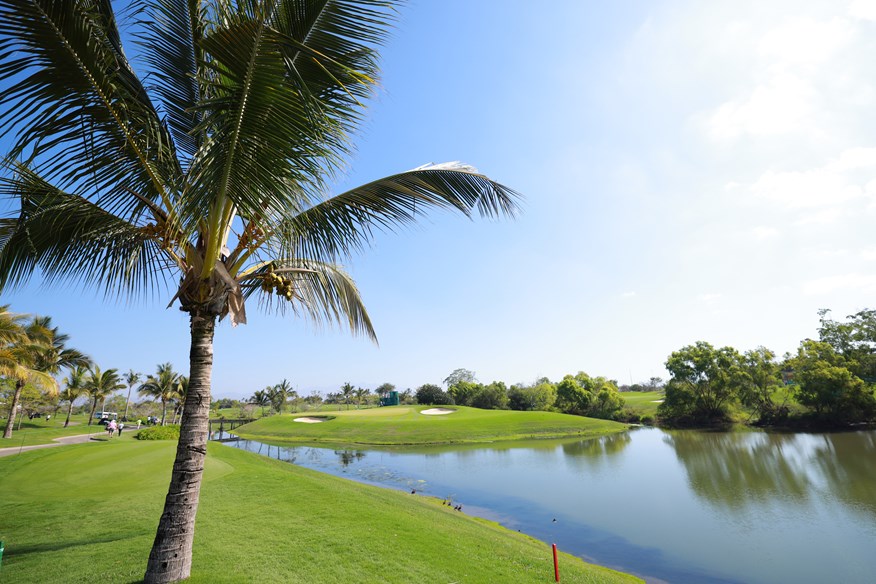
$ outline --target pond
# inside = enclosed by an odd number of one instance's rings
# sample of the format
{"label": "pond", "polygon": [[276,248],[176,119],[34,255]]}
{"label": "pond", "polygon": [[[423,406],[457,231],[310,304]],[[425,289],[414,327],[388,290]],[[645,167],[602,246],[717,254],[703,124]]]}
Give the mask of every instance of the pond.
{"label": "pond", "polygon": [[876,581],[876,431],[823,434],[784,434],[757,432],[709,432],[638,429],[625,433],[586,441],[538,442],[506,446],[421,449],[417,451],[345,450],[305,446],[283,447],[241,440],[229,444],[325,472],[365,482],[452,500],[468,513],[491,519],[593,562],[638,575],[653,583],[867,583]]}

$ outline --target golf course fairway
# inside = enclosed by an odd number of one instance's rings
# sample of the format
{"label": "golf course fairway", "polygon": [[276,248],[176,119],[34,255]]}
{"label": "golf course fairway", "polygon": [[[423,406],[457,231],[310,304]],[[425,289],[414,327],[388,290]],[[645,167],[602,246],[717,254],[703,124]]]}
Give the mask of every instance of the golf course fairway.
{"label": "golf course fairway", "polygon": [[[492,523],[459,513],[433,499],[355,483],[210,442],[195,536],[192,582],[378,583],[442,583],[553,582],[553,568],[550,546]],[[0,458],[0,517],[0,537],[5,545],[0,581],[13,583],[136,582],[142,579],[171,471],[175,441],[139,441],[124,437],[110,441],[57,447]],[[560,554],[560,567],[563,583],[629,583],[641,580]]]}
{"label": "golf course fairway", "polygon": [[[276,442],[302,442],[359,445],[415,445],[482,443],[532,439],[577,437],[590,438],[625,431],[629,426],[616,422],[543,411],[486,410],[461,406],[439,406],[415,405],[411,406],[396,406],[358,410],[325,411],[265,417],[235,429],[234,433],[243,438]],[[321,423],[295,423],[295,419],[308,418],[312,421],[321,420]],[[441,413],[441,409],[453,411]]]}

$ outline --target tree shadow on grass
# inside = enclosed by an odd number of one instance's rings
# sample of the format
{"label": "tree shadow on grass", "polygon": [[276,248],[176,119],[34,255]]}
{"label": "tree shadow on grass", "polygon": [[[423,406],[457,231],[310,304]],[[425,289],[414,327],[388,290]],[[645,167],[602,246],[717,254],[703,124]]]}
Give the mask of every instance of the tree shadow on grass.
{"label": "tree shadow on grass", "polygon": [[4,556],[9,559],[16,557],[22,557],[33,554],[58,551],[78,547],[97,544],[111,543],[128,539],[131,539],[148,535],[144,532],[131,532],[120,534],[114,534],[110,536],[92,537],[87,539],[62,542],[55,541],[21,546],[7,543]]}

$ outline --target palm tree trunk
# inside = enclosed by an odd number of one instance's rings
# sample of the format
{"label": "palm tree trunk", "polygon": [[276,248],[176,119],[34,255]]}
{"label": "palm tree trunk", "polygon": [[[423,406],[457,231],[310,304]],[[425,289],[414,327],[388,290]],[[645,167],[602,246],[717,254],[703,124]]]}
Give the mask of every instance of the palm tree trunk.
{"label": "palm tree trunk", "polygon": [[165,425],[166,417],[166,402],[162,397],[162,411],[161,424],[159,425],[163,426]]}
{"label": "palm tree trunk", "polygon": [[98,397],[94,395],[91,411],[89,416],[88,425],[92,425],[93,417],[97,407],[97,403]]}
{"label": "palm tree trunk", "polygon": [[70,401],[66,418],[64,425],[65,428],[69,426],[70,419],[72,414],[73,404],[75,400],[75,398],[70,400]]}
{"label": "palm tree trunk", "polygon": [[122,421],[127,421],[127,415],[129,407],[130,397],[133,386],[131,385],[128,392],[126,400],[125,409],[122,417]]}
{"label": "palm tree trunk", "polygon": [[176,456],[168,492],[144,578],[145,584],[167,583],[189,578],[191,568],[193,535],[208,436],[211,378],[213,358],[213,339],[216,317],[212,315],[204,316],[193,314],[191,318],[191,334],[189,395],[185,401]]}
{"label": "palm tree trunk", "polygon": [[9,412],[9,416],[6,425],[3,438],[7,439],[12,437],[12,433],[14,424],[14,420],[19,403],[22,390],[24,386],[24,382],[20,380],[16,382],[16,386]]}

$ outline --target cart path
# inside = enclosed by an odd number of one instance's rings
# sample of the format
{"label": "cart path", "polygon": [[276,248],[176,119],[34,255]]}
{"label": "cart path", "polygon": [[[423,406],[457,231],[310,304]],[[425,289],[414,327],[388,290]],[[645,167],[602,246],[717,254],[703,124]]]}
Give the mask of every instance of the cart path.
{"label": "cart path", "polygon": [[93,435],[99,435],[105,432],[97,432],[93,434],[85,434],[60,437],[53,439],[53,443],[35,445],[0,448],[0,457],[13,455],[25,451],[37,449],[55,447],[70,444],[84,443],[89,441]]}

